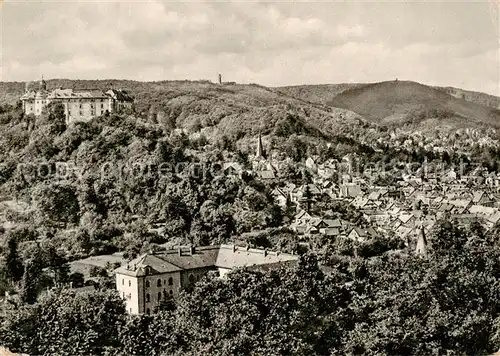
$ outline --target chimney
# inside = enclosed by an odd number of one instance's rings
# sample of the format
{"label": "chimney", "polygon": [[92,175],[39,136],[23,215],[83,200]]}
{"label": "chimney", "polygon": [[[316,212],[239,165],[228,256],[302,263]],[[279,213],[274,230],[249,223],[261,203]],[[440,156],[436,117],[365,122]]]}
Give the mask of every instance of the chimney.
{"label": "chimney", "polygon": [[181,247],[178,247],[178,256],[182,256],[182,251]]}
{"label": "chimney", "polygon": [[218,77],[218,84],[222,84],[222,76],[219,72]]}

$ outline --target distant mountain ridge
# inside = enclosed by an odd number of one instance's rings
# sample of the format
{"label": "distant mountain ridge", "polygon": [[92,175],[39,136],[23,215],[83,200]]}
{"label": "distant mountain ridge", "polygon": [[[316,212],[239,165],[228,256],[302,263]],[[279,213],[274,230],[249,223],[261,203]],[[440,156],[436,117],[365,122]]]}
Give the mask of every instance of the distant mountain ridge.
{"label": "distant mountain ridge", "polygon": [[452,87],[435,87],[436,89],[441,90],[457,98],[463,99],[470,102],[481,105],[486,106],[497,109],[500,109],[500,97],[480,92],[466,90],[458,88]]}
{"label": "distant mountain ridge", "polygon": [[427,127],[438,126],[447,126],[451,128],[474,126],[500,127],[500,112],[498,108],[500,98],[491,95],[449,87],[433,87],[410,81],[388,81],[379,83],[359,84],[317,85],[276,88],[281,92],[294,96],[300,97],[311,102],[324,104],[352,111],[374,123],[385,125],[400,125],[409,124]]}

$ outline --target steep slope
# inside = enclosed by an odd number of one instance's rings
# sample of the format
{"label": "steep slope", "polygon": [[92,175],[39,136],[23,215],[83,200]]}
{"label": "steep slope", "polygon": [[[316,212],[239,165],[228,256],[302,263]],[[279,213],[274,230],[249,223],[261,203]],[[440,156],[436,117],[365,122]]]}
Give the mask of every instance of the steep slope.
{"label": "steep slope", "polygon": [[334,97],[328,104],[332,106],[351,110],[376,123],[387,125],[415,124],[422,125],[429,123],[433,125],[448,125],[452,127],[473,126],[491,126],[496,127],[500,126],[500,112],[494,109],[456,98],[440,90],[414,82],[404,81],[392,81],[365,85],[360,87],[348,89]]}

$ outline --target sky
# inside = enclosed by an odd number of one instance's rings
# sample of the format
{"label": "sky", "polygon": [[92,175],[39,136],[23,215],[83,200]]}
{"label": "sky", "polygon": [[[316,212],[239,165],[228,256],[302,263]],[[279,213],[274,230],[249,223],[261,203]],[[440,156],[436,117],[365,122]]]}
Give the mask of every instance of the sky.
{"label": "sky", "polygon": [[4,0],[0,7],[0,81],[21,81],[56,78],[83,79],[131,79],[144,81],[198,79],[216,80],[219,72],[224,80],[273,86],[359,82],[372,82],[388,80],[411,80],[431,85],[452,86],[500,95],[500,49],[499,0],[467,1],[456,2],[446,1],[317,1],[313,2],[199,1],[28,1]]}

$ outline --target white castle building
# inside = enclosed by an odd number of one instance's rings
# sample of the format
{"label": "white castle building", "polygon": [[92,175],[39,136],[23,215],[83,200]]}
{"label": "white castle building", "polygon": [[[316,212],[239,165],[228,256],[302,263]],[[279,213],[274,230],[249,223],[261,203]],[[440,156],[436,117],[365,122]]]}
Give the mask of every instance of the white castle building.
{"label": "white castle building", "polygon": [[95,89],[83,89],[79,90],[73,89],[65,89],[59,88],[48,91],[46,83],[43,79],[37,85],[32,83],[26,83],[25,92],[21,98],[23,110],[26,115],[31,114],[38,116],[42,113],[43,108],[52,102],[60,102],[64,107],[67,124],[80,121],[88,121],[93,118],[104,114],[132,107],[133,99],[126,91],[111,89],[106,92]]}

